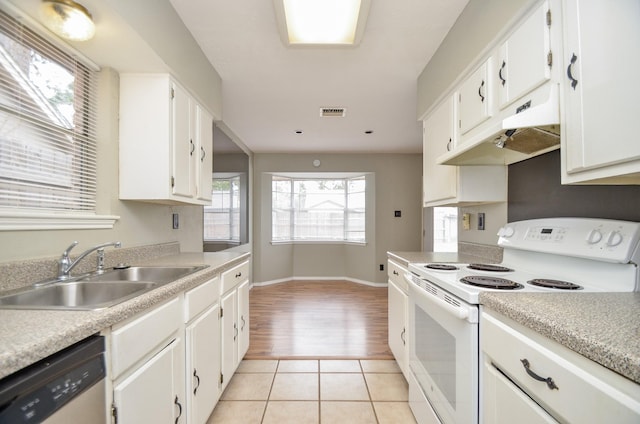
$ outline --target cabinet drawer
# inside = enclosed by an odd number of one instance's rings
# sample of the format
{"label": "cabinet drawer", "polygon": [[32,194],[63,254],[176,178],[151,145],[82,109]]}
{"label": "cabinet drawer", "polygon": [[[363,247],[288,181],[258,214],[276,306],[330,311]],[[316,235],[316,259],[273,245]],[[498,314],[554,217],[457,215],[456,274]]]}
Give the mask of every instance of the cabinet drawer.
{"label": "cabinet drawer", "polygon": [[185,293],[185,313],[184,320],[185,323],[190,321],[208,307],[218,302],[220,291],[220,279],[216,276],[215,278],[190,290]]}
{"label": "cabinet drawer", "polygon": [[246,261],[223,273],[222,276],[222,284],[221,293],[224,293],[232,289],[242,282],[248,279],[249,275],[249,261]]}
{"label": "cabinet drawer", "polygon": [[388,278],[392,281],[401,289],[406,293],[408,290],[408,284],[404,278],[404,274],[408,272],[408,270],[400,265],[390,260],[388,262]]}
{"label": "cabinet drawer", "polygon": [[182,315],[182,303],[179,298],[175,298],[153,310],[123,324],[119,324],[113,327],[111,340],[112,364],[112,379],[116,378],[124,371],[150,353],[165,341],[180,328]]}
{"label": "cabinet drawer", "polygon": [[[562,422],[593,423],[611,422],[622,423],[640,423],[640,386],[561,345],[507,319],[499,319],[484,312],[481,321],[481,345],[485,362],[490,362],[523,390],[535,401],[554,417]],[[523,364],[524,359],[528,362],[530,372],[544,378],[551,378],[557,388],[549,388],[547,382],[537,380],[528,374]]]}

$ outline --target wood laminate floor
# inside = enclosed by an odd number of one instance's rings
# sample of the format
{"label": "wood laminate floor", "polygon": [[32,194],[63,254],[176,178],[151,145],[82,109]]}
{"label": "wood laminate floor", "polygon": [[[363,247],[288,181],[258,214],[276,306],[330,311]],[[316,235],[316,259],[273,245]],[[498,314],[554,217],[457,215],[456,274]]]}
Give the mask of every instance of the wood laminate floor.
{"label": "wood laminate floor", "polygon": [[250,347],[244,359],[330,358],[373,359],[393,359],[388,345],[387,300],[387,288],[372,287],[344,281],[292,281],[265,286],[256,286],[250,290]]}

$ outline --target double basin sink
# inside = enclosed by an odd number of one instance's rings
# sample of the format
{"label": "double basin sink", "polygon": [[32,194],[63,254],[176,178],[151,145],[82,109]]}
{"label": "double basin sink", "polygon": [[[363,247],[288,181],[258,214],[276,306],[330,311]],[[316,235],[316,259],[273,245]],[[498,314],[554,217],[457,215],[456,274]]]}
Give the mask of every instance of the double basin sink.
{"label": "double basin sink", "polygon": [[94,273],[62,281],[54,281],[41,285],[36,286],[8,295],[0,297],[0,309],[96,310],[106,308],[130,299],[172,282],[207,267],[205,266],[182,266],[172,267],[150,266],[137,266],[108,270],[102,273]]}

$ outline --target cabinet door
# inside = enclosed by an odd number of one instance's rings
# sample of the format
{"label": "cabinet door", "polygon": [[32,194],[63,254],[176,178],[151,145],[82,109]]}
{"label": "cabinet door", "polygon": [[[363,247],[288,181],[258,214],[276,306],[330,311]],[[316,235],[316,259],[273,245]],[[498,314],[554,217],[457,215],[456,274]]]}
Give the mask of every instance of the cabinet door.
{"label": "cabinet door", "polygon": [[233,290],[222,297],[221,304],[222,311],[221,326],[222,361],[221,359],[223,380],[222,381],[222,389],[223,391],[235,371],[237,362],[237,352],[238,326],[236,320],[237,291]]}
{"label": "cabinet door", "polygon": [[180,373],[175,374],[171,370],[184,366],[179,352],[182,347],[180,340],[175,339],[163,349],[129,376],[114,385],[113,399],[117,410],[117,424],[161,423],[172,424],[186,422],[184,400],[179,387],[185,383],[179,381]]}
{"label": "cabinet door", "polygon": [[517,28],[500,48],[497,63],[493,64],[497,67],[497,79],[500,107],[502,109],[514,101],[550,79],[551,70],[548,64],[547,57],[550,52],[550,30],[547,22],[548,2],[545,1],[525,20]]}
{"label": "cabinet door", "polygon": [[249,344],[250,323],[249,316],[249,281],[247,280],[238,286],[237,292],[238,310],[238,355],[237,357],[238,365],[248,350]]}
{"label": "cabinet door", "polygon": [[456,197],[457,177],[457,166],[441,165],[436,163],[438,158],[452,149],[455,145],[454,132],[454,104],[453,97],[448,97],[424,122],[423,147],[423,187],[424,203],[432,202]]}
{"label": "cabinet door", "polygon": [[207,310],[186,328],[187,352],[187,395],[190,401],[189,406],[190,424],[204,424],[212,412],[220,395],[219,381],[220,377],[220,338],[219,305],[216,305]]}
{"label": "cabinet door", "polygon": [[198,199],[211,202],[212,196],[212,177],[213,145],[213,119],[211,115],[199,105],[196,105],[196,121],[198,154],[196,160],[196,171],[195,175],[197,183],[196,191]]}
{"label": "cabinet door", "polygon": [[390,279],[388,285],[388,339],[391,350],[398,364],[404,373],[406,372],[405,368],[407,364],[406,323],[408,299],[406,294],[399,289]]}
{"label": "cabinet door", "polygon": [[193,114],[191,111],[192,103],[188,94],[182,87],[174,83],[173,88],[172,111],[173,122],[172,139],[172,171],[173,169],[172,191],[174,195],[189,197],[193,196],[192,186],[193,188],[192,164],[196,147],[191,133]]}
{"label": "cabinet door", "polygon": [[483,402],[481,407],[484,422],[495,424],[530,423],[558,423],[550,415],[516,386],[490,364],[486,362],[484,364],[482,383]]}
{"label": "cabinet door", "polygon": [[[640,97],[640,85],[637,80],[640,67],[640,49],[637,44],[640,39],[640,3],[636,0],[599,1],[565,0],[563,4],[565,79],[563,86],[565,122],[563,122],[567,173],[572,173],[640,159],[640,145],[636,123],[638,118],[637,101]],[[638,172],[640,168],[636,167],[633,171]]]}
{"label": "cabinet door", "polygon": [[491,112],[490,103],[492,100],[489,95],[491,83],[488,72],[489,66],[492,61],[488,58],[474,73],[469,76],[461,86],[459,90],[458,97],[459,124],[460,134],[463,135],[491,117]]}

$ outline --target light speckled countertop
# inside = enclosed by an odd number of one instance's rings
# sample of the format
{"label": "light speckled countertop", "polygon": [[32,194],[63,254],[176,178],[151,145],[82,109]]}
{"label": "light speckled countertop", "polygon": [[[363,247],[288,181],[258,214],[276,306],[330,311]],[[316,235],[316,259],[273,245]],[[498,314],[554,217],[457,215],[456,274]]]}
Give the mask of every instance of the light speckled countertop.
{"label": "light speckled countertop", "polygon": [[124,320],[180,293],[207,281],[217,274],[248,258],[250,253],[234,252],[217,252],[213,253],[185,253],[167,256],[131,265],[209,265],[206,269],[199,271],[132,299],[105,309],[93,311],[54,311],[32,310],[14,310],[4,309],[0,310],[0,378],[8,375],[104,329]]}
{"label": "light speckled countertop", "polygon": [[487,258],[479,256],[452,252],[453,253],[443,252],[387,252],[388,258],[393,260],[406,267],[411,263],[473,263],[488,262]]}
{"label": "light speckled countertop", "polygon": [[484,292],[480,294],[480,303],[590,359],[640,384],[640,293],[506,293]]}

